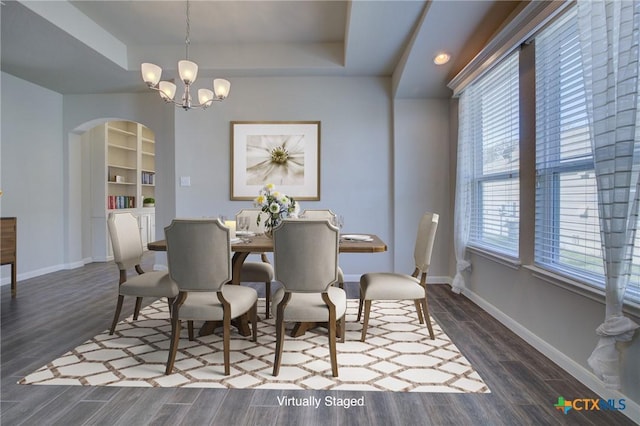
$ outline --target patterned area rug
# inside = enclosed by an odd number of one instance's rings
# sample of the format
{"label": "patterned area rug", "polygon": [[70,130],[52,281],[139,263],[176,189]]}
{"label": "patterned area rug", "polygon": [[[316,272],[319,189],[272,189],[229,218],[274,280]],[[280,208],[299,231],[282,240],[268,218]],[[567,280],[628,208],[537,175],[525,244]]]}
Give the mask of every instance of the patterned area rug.
{"label": "patterned area rug", "polygon": [[[373,302],[366,343],[359,342],[362,324],[356,322],[358,300],[348,300],[346,343],[337,343],[339,376],[333,379],[329,362],[326,330],[319,328],[297,338],[285,338],[283,358],[279,376],[272,376],[275,347],[274,318],[258,322],[258,343],[233,332],[231,336],[231,375],[224,376],[221,333],[188,340],[185,321],[173,374],[164,374],[168,354],[170,326],[166,301],[156,301],[141,312],[138,321],[133,321],[131,317],[119,323],[113,337],[104,332],[22,379],[19,384],[43,384],[101,386],[183,387],[381,391],[446,392],[489,393],[488,387],[435,321],[434,324],[435,340],[430,340],[426,326],[418,324],[413,302]],[[264,312],[264,300],[260,300],[259,314]]]}

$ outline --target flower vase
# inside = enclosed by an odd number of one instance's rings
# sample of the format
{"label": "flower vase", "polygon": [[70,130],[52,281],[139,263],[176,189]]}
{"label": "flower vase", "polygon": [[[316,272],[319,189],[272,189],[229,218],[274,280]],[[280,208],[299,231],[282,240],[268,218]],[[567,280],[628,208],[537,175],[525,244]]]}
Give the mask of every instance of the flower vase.
{"label": "flower vase", "polygon": [[267,220],[265,223],[265,230],[264,234],[269,238],[273,238],[273,229],[279,225],[279,220],[277,219],[270,219],[272,220]]}

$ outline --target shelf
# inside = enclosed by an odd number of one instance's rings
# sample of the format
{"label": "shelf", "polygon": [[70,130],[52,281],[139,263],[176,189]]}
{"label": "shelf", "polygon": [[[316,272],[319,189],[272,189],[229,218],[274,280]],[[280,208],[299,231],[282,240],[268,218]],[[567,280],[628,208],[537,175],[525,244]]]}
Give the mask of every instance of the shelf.
{"label": "shelf", "polygon": [[132,182],[120,182],[108,181],[109,184],[118,185],[136,185],[136,183]]}
{"label": "shelf", "polygon": [[135,152],[137,148],[131,147],[115,144],[110,143],[108,144],[109,148],[121,149],[122,150],[131,151]]}
{"label": "shelf", "polygon": [[155,187],[155,184],[141,184],[141,186],[146,187]]}
{"label": "shelf", "polygon": [[153,156],[154,158],[155,154],[155,153],[148,152],[142,151],[141,150],[141,154],[144,155],[149,156]]}
{"label": "shelf", "polygon": [[136,133],[131,131],[114,127],[108,125],[107,128],[110,132],[112,132],[119,133],[124,135],[136,137]]}
{"label": "shelf", "polygon": [[108,164],[108,167],[112,168],[116,168],[126,170],[137,170],[137,168],[135,167],[119,165],[112,164]]}
{"label": "shelf", "polygon": [[156,144],[154,143],[156,142],[152,139],[150,139],[146,137],[142,136],[142,141],[146,143]]}

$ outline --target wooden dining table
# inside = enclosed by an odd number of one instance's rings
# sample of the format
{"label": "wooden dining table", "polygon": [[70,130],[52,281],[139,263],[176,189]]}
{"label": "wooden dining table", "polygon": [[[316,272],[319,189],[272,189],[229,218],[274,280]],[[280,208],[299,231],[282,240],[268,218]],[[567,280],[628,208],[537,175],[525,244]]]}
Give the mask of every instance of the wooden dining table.
{"label": "wooden dining table", "polygon": [[[252,253],[264,253],[273,252],[274,248],[273,239],[262,234],[255,235],[232,241],[231,248],[233,253],[232,262],[232,284],[240,284],[240,276],[242,265],[248,256]],[[369,236],[369,240],[359,240],[340,238],[339,245],[339,253],[377,253],[387,251],[387,244],[375,234],[357,234]],[[166,239],[157,241],[149,242],[147,246],[149,250],[156,251],[167,251]],[[247,319],[242,317],[236,324],[239,333],[246,336],[251,334]],[[311,324],[304,323],[296,325],[291,335],[295,337],[302,335],[307,330],[314,326]],[[208,335],[213,333],[218,324],[211,322],[207,322],[199,331],[200,336]]]}

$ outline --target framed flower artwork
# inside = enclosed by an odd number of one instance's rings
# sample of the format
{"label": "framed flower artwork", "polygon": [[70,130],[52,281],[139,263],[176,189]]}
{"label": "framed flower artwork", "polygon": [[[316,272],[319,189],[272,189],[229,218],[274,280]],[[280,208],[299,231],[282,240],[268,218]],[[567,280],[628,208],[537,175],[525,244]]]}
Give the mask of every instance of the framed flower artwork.
{"label": "framed flower artwork", "polygon": [[294,121],[290,122],[278,121],[231,121],[231,200],[253,200],[261,188],[270,183],[276,185],[279,190],[298,200],[320,200],[320,121]]}

